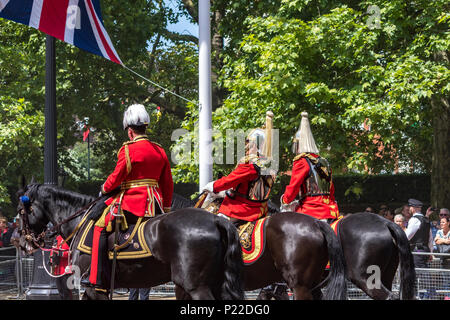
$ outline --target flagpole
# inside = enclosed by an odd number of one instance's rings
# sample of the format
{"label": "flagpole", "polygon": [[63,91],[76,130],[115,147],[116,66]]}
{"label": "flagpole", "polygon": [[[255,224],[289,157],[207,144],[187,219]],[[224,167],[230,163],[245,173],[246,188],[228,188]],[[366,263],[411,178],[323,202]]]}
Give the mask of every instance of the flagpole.
{"label": "flagpole", "polygon": [[210,22],[210,0],[199,0],[198,4],[199,12],[199,191],[201,192],[203,188],[208,182],[212,181],[213,176],[212,155],[212,112],[211,107],[212,103],[211,90],[211,45]]}
{"label": "flagpole", "polygon": [[87,138],[88,154],[88,180],[90,180],[90,133],[89,131]]}
{"label": "flagpole", "polygon": [[56,70],[55,47],[55,38],[48,35],[46,37],[46,64],[45,87],[45,131],[44,154],[44,184],[48,184],[57,185],[57,159],[56,136],[57,125],[56,110]]}

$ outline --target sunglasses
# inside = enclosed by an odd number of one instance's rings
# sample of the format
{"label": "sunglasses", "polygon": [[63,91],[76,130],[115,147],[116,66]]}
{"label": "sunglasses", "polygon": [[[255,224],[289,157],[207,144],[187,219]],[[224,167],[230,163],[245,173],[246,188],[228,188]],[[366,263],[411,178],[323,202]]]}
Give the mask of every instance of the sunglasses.
{"label": "sunglasses", "polygon": [[450,217],[450,215],[446,214],[439,214],[440,217]]}

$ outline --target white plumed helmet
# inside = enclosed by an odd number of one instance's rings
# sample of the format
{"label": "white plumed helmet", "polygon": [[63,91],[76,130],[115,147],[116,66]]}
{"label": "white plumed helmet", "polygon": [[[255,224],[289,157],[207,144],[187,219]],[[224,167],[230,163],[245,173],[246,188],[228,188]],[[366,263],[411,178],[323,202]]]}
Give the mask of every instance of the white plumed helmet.
{"label": "white plumed helmet", "polygon": [[247,137],[248,142],[249,146],[255,145],[258,152],[258,153],[263,154],[266,137],[265,132],[263,129],[258,128],[252,130]]}
{"label": "white plumed helmet", "polygon": [[319,151],[315,143],[314,137],[313,137],[310,126],[307,112],[302,112],[301,115],[302,117],[299,129],[294,136],[293,151],[295,154],[308,153],[312,153],[319,154]]}
{"label": "white plumed helmet", "polygon": [[266,111],[266,121],[264,129],[258,128],[252,130],[247,137],[248,142],[250,147],[253,143],[255,145],[257,150],[260,155],[264,155],[266,157],[272,157],[272,139],[273,119],[274,115],[272,111]]}
{"label": "white plumed helmet", "polygon": [[124,113],[123,122],[123,128],[125,129],[130,126],[137,126],[148,125],[150,121],[150,118],[144,106],[140,104],[132,104],[134,105],[130,105]]}

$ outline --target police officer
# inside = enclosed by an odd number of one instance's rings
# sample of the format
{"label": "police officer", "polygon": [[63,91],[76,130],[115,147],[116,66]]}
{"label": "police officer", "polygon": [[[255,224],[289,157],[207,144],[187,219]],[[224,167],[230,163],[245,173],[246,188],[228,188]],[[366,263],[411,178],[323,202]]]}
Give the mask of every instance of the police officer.
{"label": "police officer", "polygon": [[[423,215],[421,211],[423,204],[421,201],[414,199],[409,199],[408,201],[409,209],[411,216],[409,220],[408,225],[405,232],[410,243],[410,247],[412,252],[433,252],[433,242],[431,226],[428,217]],[[415,267],[424,268],[427,266],[427,261],[432,257],[425,255],[414,255],[414,259]],[[429,210],[430,214],[432,212]]]}
{"label": "police officer", "polygon": [[268,211],[268,201],[271,190],[276,177],[276,172],[270,170],[270,158],[265,156],[270,155],[271,145],[270,139],[271,135],[273,113],[269,111],[266,115],[266,126],[265,130],[259,128],[251,131],[247,137],[246,144],[246,156],[241,159],[233,171],[228,175],[207,184],[203,190],[215,194],[226,190],[225,197],[219,209],[219,214],[229,219],[236,227],[249,221],[254,221],[267,215]]}
{"label": "police officer", "polygon": [[[332,179],[332,172],[329,164],[327,160],[319,155],[319,151],[315,143],[310,127],[307,113],[302,111],[302,117],[299,129],[294,137],[293,151],[296,155],[293,161],[292,174],[290,182],[281,198],[281,211],[294,211],[306,214],[328,222],[341,218],[334,196],[334,185]],[[298,195],[300,200],[295,200]]]}
{"label": "police officer", "polygon": [[[94,214],[96,221],[94,229],[89,282],[99,291],[107,292],[107,284],[103,282],[110,277],[107,260],[107,244],[108,232],[113,231],[113,223],[117,216],[121,216],[121,221],[122,228],[126,228],[128,224],[135,224],[141,217],[153,217],[157,214],[170,211],[173,191],[173,183],[170,164],[165,152],[161,146],[149,140],[145,133],[150,120],[149,116],[144,106],[139,104],[133,104],[124,112],[123,127],[127,132],[130,141],[124,143],[118,153],[118,160],[114,171],[110,174],[101,188],[101,194],[107,194],[119,189],[118,192],[96,207]],[[99,211],[102,215],[97,220]],[[107,274],[103,279],[102,274]],[[82,280],[83,285],[87,282]]]}

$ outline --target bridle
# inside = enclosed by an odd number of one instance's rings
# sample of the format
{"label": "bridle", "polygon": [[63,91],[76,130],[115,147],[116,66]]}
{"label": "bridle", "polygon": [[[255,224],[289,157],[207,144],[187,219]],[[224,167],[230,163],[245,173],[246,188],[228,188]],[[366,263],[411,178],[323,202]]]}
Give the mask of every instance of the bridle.
{"label": "bridle", "polygon": [[51,234],[56,233],[60,233],[60,227],[64,224],[69,222],[85,213],[89,209],[98,201],[102,198],[102,196],[95,199],[88,204],[84,207],[77,211],[72,215],[55,225],[50,228],[46,228],[40,233],[36,236],[35,232],[31,228],[29,222],[29,216],[30,214],[34,216],[34,211],[30,199],[26,196],[20,196],[20,202],[22,202],[22,208],[17,211],[23,223],[19,229],[19,233],[23,236],[26,241],[33,244],[36,248],[44,249],[44,241],[46,233],[48,232]]}
{"label": "bridle", "polygon": [[29,216],[30,214],[34,216],[34,211],[30,199],[26,196],[20,196],[20,202],[22,202],[22,208],[18,210],[19,217],[21,222],[19,226],[19,232],[21,236],[23,236],[26,241],[33,244],[36,248],[42,248],[41,242],[42,243],[44,239],[46,230],[42,231],[40,234],[36,235],[32,230],[29,223]]}

